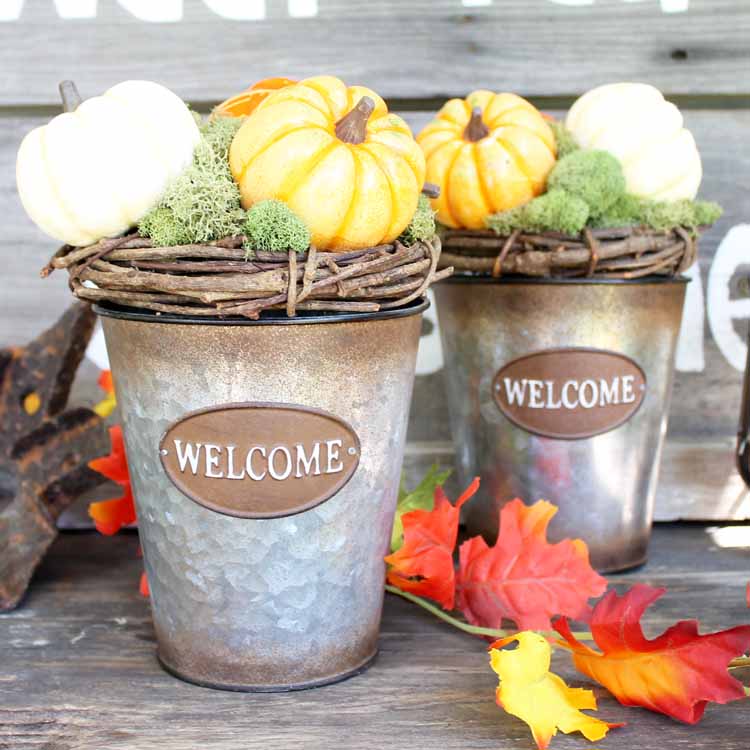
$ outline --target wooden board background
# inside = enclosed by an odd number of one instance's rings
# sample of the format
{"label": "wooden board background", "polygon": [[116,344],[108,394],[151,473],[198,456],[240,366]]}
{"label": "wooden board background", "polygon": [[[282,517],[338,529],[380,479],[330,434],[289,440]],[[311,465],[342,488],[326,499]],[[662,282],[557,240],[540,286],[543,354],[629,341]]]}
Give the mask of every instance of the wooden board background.
{"label": "wooden board background", "polygon": [[[739,280],[750,270],[750,155],[746,146],[750,125],[750,4],[741,0],[580,0],[446,0],[346,2],[342,0],[164,0],[158,3],[145,0],[4,0],[0,5],[0,213],[5,221],[0,241],[3,275],[0,290],[0,345],[26,341],[60,314],[70,300],[63,275],[41,282],[36,273],[55,246],[26,219],[15,192],[14,156],[23,134],[57,112],[56,85],[61,78],[75,78],[84,95],[92,95],[125,78],[147,78],[167,84],[201,111],[252,81],[270,75],[304,76],[326,71],[375,88],[418,130],[445,98],[479,87],[517,91],[551,112],[560,112],[580,93],[594,85],[617,80],[644,80],[655,84],[681,105],[703,155],[705,176],[701,193],[724,204],[727,213],[702,241],[700,268],[692,282],[658,499],[657,518],[750,518],[750,499],[733,470],[733,446],[750,301]],[[415,478],[435,459],[450,465],[453,454],[446,416],[438,332],[433,310],[425,323],[406,462],[408,476]],[[87,363],[75,391],[77,400],[94,400],[96,368]]]}

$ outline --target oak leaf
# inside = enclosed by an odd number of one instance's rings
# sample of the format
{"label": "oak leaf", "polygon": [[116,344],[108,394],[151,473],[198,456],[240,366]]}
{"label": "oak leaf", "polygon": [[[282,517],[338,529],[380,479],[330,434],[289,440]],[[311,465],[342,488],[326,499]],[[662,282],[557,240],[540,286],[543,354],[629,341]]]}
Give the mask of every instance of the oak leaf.
{"label": "oak leaf", "polygon": [[446,610],[453,609],[455,596],[455,576],[453,555],[456,543],[461,506],[474,495],[479,486],[479,478],[475,478],[453,506],[439,485],[434,492],[434,507],[430,510],[416,510],[402,515],[404,544],[395,552],[384,559],[390,567],[387,574],[388,582],[404,591],[436,601]]}
{"label": "oak leaf", "polygon": [[[583,713],[582,710],[597,710],[595,695],[590,690],[568,687],[560,677],[550,672],[551,648],[548,642],[538,633],[527,631],[495,642],[490,648],[490,665],[499,677],[499,685],[496,691],[496,703],[510,714],[519,718],[528,724],[539,749],[544,750],[559,730],[567,734],[578,731],[591,741],[599,741],[612,729],[623,724],[611,724]],[[515,650],[498,650],[512,642],[517,642],[518,646]]]}
{"label": "oak leaf", "polygon": [[699,635],[697,621],[680,621],[653,640],[646,640],[639,622],[647,608],[666,591],[638,583],[621,596],[612,590],[598,602],[591,617],[591,631],[595,642],[601,651],[597,652],[575,639],[566,620],[561,618],[554,627],[565,639],[558,644],[571,650],[576,668],[605,687],[624,705],[644,707],[690,724],[698,722],[702,717],[708,702],[726,703],[746,697],[743,685],[728,673],[729,661],[750,651],[750,626],[741,626],[711,634]]}
{"label": "oak leaf", "polygon": [[459,570],[456,585],[458,607],[472,624],[492,628],[501,628],[504,619],[513,620],[519,629],[551,629],[551,617],[564,614],[574,619],[587,619],[590,613],[588,599],[603,594],[608,582],[590,567],[587,545],[581,540],[565,540],[551,545],[546,538],[548,524],[557,511],[556,506],[541,500],[528,507],[518,498],[502,507],[498,538],[494,546],[490,548],[481,536],[474,537],[461,545]]}

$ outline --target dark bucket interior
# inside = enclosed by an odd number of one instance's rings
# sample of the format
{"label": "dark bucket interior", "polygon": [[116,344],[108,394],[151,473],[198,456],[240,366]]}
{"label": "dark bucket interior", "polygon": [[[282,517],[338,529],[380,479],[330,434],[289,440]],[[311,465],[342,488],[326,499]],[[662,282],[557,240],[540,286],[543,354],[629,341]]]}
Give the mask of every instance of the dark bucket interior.
{"label": "dark bucket interior", "polygon": [[153,323],[226,326],[293,325],[338,323],[343,322],[361,322],[405,317],[424,312],[431,304],[426,298],[415,300],[401,307],[373,312],[322,312],[300,311],[293,319],[287,316],[285,310],[267,310],[262,312],[257,320],[237,316],[221,318],[167,314],[148,310],[120,306],[106,302],[95,305],[94,310],[100,316],[126,320]]}

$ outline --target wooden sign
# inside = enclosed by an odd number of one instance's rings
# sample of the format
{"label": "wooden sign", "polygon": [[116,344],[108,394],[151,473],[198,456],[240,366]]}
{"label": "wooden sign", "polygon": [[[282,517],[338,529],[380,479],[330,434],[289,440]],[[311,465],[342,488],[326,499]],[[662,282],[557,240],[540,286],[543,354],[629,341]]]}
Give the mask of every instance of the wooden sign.
{"label": "wooden sign", "polygon": [[329,413],[299,405],[268,403],[242,403],[221,405],[189,413],[169,427],[159,445],[161,461],[168,477],[180,491],[200,505],[223,514],[247,518],[273,518],[291,515],[310,509],[332,497],[351,479],[359,463],[360,445],[356,433],[346,422]]}
{"label": "wooden sign", "polygon": [[570,440],[589,438],[612,430],[626,422],[640,407],[646,392],[646,377],[639,365],[625,355],[611,351],[583,348],[561,348],[536,352],[514,359],[499,370],[493,382],[493,397],[501,412],[517,426],[533,434],[546,437]]}

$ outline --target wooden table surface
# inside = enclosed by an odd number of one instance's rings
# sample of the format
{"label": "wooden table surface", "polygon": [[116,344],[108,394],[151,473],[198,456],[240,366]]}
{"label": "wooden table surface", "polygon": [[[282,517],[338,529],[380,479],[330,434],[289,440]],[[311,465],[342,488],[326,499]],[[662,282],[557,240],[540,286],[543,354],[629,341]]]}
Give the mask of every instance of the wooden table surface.
{"label": "wooden table surface", "polygon": [[[41,568],[22,607],[0,617],[0,748],[11,750],[61,750],[122,748],[171,750],[204,748],[237,749],[426,749],[534,748],[526,726],[494,705],[495,676],[488,668],[484,642],[455,630],[399,598],[387,596],[378,660],[367,673],[333,686],[289,694],[243,694],[208,690],[181,682],[162,671],[154,657],[155,643],[147,601],[137,593],[140,565],[134,533],[106,539],[90,532],[63,534]],[[612,577],[620,584],[641,581],[670,588],[646,619],[647,634],[652,637],[678,618],[699,617],[706,631],[750,621],[743,591],[750,576],[750,547],[720,548],[705,526],[671,525],[656,528],[650,563],[636,572]],[[614,722],[625,721],[629,724],[593,746],[579,735],[555,737],[551,748],[708,748],[719,750],[745,750],[749,744],[750,701],[709,707],[702,723],[692,728],[643,710],[623,708],[598,687],[599,717]],[[573,671],[565,654],[557,653],[552,667],[573,685],[589,685]],[[750,546],[750,529],[745,529],[745,544]],[[739,675],[749,684],[749,670]]]}

